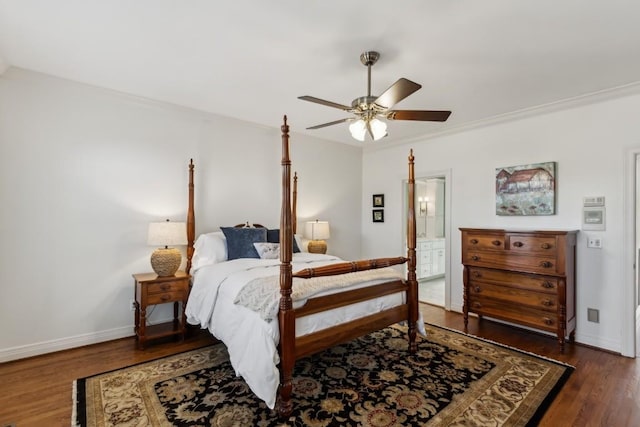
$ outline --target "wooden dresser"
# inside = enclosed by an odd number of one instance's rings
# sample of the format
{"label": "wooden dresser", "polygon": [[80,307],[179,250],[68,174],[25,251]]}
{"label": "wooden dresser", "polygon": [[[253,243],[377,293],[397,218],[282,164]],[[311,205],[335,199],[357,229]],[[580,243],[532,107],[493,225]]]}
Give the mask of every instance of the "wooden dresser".
{"label": "wooden dresser", "polygon": [[576,231],[516,231],[493,229],[460,228],[462,235],[462,254],[464,290],[464,324],[466,333],[469,312],[533,328],[555,333],[562,352],[567,335],[570,341],[574,340],[576,323],[575,302]]}

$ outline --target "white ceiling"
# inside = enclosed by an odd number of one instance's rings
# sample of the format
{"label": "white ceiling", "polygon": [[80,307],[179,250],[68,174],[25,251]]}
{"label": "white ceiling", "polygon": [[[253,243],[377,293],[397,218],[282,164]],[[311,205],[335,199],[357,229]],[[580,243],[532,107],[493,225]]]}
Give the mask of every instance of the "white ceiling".
{"label": "white ceiling", "polygon": [[291,130],[350,144],[362,144],[350,138],[346,123],[308,132],[303,128],[347,117],[346,112],[296,99],[305,94],[347,105],[355,98],[366,94],[366,68],[359,61],[360,52],[377,49],[382,55],[372,71],[372,93],[377,96],[401,76],[422,84],[423,88],[396,105],[401,109],[441,109],[454,111],[446,123],[395,121],[389,123],[389,136],[376,144],[391,143],[457,129],[501,115],[638,82],[640,78],[640,2],[632,0],[447,0],[364,1],[360,0],[235,0],[227,2],[200,0],[0,0],[0,64],[15,66],[110,89],[278,128],[287,113]]}

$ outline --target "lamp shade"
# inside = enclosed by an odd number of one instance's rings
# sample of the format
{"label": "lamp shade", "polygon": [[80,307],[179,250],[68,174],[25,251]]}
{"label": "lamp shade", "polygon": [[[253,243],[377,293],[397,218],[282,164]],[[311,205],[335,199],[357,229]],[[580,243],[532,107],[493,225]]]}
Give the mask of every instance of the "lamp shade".
{"label": "lamp shade", "polygon": [[187,245],[186,224],[183,222],[169,222],[168,220],[164,222],[154,222],[149,224],[148,235],[148,244],[152,246],[164,246]]}
{"label": "lamp shade", "polygon": [[310,221],[305,224],[305,237],[312,240],[324,240],[330,238],[330,229],[328,221],[315,221]]}
{"label": "lamp shade", "polygon": [[368,131],[367,124],[369,127],[374,141],[376,141],[386,136],[387,136],[387,124],[384,122],[374,117],[366,120],[362,119],[358,119],[349,126],[350,133],[353,138],[360,141],[365,141],[365,137]]}
{"label": "lamp shade", "polygon": [[370,125],[373,136],[373,139],[376,141],[386,136],[387,136],[387,124],[384,122],[375,118],[374,118],[370,121]]}
{"label": "lamp shade", "polygon": [[352,123],[349,127],[350,132],[353,138],[360,141],[364,141],[365,140],[366,128],[366,124],[364,120],[360,119],[358,119],[358,120]]}

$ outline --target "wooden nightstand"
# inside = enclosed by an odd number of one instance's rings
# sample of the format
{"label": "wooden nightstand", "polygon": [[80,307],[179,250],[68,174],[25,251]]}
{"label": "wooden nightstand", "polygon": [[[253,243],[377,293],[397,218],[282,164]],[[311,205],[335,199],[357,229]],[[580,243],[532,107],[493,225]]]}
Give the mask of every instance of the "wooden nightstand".
{"label": "wooden nightstand", "polygon": [[[143,348],[147,340],[175,335],[179,335],[182,340],[185,336],[186,326],[186,318],[185,309],[189,293],[191,276],[182,271],[178,271],[174,276],[160,277],[153,273],[132,274],[135,281],[135,333],[139,348]],[[155,325],[146,325],[147,306],[167,303],[174,302],[174,317],[173,321]],[[182,308],[180,318],[178,305],[182,301]]]}

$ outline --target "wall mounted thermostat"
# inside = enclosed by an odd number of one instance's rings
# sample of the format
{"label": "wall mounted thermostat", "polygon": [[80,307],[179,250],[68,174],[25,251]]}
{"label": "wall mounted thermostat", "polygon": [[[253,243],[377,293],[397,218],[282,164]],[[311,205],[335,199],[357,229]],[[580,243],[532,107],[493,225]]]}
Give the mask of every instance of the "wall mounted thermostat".
{"label": "wall mounted thermostat", "polygon": [[583,197],[582,222],[582,230],[605,230],[605,200],[604,196],[599,196],[595,197]]}

